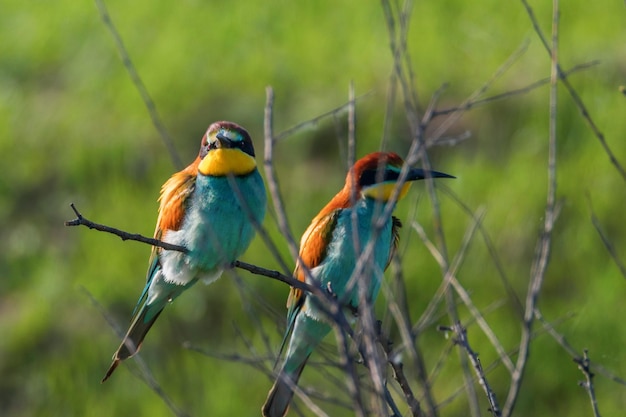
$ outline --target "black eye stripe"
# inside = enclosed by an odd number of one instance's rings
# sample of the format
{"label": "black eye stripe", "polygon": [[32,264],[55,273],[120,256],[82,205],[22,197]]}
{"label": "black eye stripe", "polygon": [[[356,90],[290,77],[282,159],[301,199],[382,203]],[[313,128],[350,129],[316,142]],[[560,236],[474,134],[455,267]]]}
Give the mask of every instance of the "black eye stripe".
{"label": "black eye stripe", "polygon": [[400,172],[395,170],[389,169],[385,169],[382,173],[378,170],[374,169],[365,169],[362,173],[359,179],[359,185],[362,187],[366,187],[375,184],[379,182],[388,182],[395,181],[399,178]]}
{"label": "black eye stripe", "polygon": [[[241,136],[241,140],[233,139],[229,139],[229,147],[239,149],[250,156],[255,157],[254,148],[251,139],[249,135],[246,131],[237,131],[237,134]],[[210,140],[207,146],[207,150],[212,150],[218,148],[218,140]],[[224,135],[224,136],[228,138],[228,135]]]}
{"label": "black eye stripe", "polygon": [[242,136],[243,140],[239,141],[237,146],[244,152],[249,155],[253,157],[255,157],[255,153],[251,138],[246,130],[240,132],[241,136]]}

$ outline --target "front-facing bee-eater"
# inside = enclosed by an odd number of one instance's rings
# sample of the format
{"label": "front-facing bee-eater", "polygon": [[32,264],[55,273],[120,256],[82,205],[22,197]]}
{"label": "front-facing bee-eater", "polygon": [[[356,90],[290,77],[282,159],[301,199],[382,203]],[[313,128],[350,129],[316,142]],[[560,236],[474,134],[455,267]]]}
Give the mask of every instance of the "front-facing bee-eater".
{"label": "front-facing bee-eater", "polygon": [[[366,285],[365,294],[370,303],[374,302],[380,288],[382,276],[398,245],[400,221],[392,216],[382,217],[386,203],[391,200],[404,163],[401,157],[394,153],[374,152],[358,160],[349,171],[343,188],[320,212],[313,220],[301,238],[299,258],[294,274],[296,278],[329,292],[350,312],[358,312],[359,300],[359,285]],[[320,306],[318,299],[292,287],[288,299],[287,329],[283,345],[291,332],[285,359],[262,410],[263,417],[281,417],[286,414],[296,385],[307,360],[315,348],[330,331],[332,325]],[[403,198],[410,186],[411,182],[429,177],[454,177],[439,172],[409,169],[406,181],[399,190],[398,199]],[[348,288],[348,283],[362,254],[369,245],[373,245],[367,266],[358,276],[361,282]]]}
{"label": "front-facing bee-eater", "polygon": [[266,196],[264,184],[256,166],[253,144],[247,131],[236,123],[222,121],[213,123],[203,136],[198,157],[186,168],[172,176],[162,187],[155,238],[168,243],[185,247],[188,253],[153,247],[147,274],[147,282],[137,304],[129,329],[116,353],[103,381],[108,379],[121,361],[132,356],[138,351],[145,336],[166,305],[201,279],[208,284],[218,278],[249,246],[255,231],[255,224],[260,224],[264,218],[266,206]]}

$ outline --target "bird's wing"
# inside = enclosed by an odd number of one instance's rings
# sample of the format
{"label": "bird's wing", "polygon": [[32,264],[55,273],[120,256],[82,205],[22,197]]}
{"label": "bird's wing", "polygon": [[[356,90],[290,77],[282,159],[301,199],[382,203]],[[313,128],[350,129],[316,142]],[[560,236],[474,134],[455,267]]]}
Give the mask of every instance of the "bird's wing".
{"label": "bird's wing", "polygon": [[188,199],[193,193],[197,176],[199,159],[183,170],[173,175],[169,180],[165,182],[161,189],[159,213],[157,221],[157,227],[155,233],[155,237],[160,231],[175,230],[179,230],[181,226],[187,206]]}
{"label": "bird's wing", "polygon": [[[336,209],[326,213],[322,213],[315,218],[302,236],[300,248],[300,258],[297,263],[294,273],[294,277],[300,281],[305,282],[307,274],[306,269],[310,270],[321,264],[326,256],[328,245],[332,238],[332,234],[338,218],[341,213],[342,209]],[[278,356],[282,351],[295,322],[297,316],[301,309],[305,299],[305,294],[302,290],[292,287],[290,291],[287,303],[288,312],[287,317],[287,327]]]}
{"label": "bird's wing", "polygon": [[[188,200],[194,191],[197,172],[197,163],[195,162],[183,170],[173,175],[169,180],[165,182],[161,189],[159,212],[154,238],[161,241],[165,230],[178,230],[182,225],[184,214],[188,205]],[[159,253],[163,250],[157,246],[153,246],[149,261],[149,265],[146,277],[146,284],[139,298],[133,314],[134,315],[145,300],[153,278],[160,267]]]}
{"label": "bird's wing", "polygon": [[389,266],[390,263],[398,248],[400,237],[400,229],[402,226],[401,220],[394,216],[392,216],[392,244],[390,250],[389,255],[385,269]]}

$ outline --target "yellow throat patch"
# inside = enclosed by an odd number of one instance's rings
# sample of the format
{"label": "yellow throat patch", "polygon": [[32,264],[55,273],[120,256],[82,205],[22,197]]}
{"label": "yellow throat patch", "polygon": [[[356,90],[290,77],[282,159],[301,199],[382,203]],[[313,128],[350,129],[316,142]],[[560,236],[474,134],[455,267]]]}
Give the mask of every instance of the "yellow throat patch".
{"label": "yellow throat patch", "polygon": [[[363,189],[363,194],[367,197],[373,198],[377,200],[384,201],[388,201],[391,197],[396,186],[396,183],[379,183],[381,184],[376,184]],[[397,201],[402,199],[406,194],[411,186],[412,182],[405,182],[402,186],[398,195]]]}
{"label": "yellow throat patch", "polygon": [[207,176],[225,176],[229,174],[239,176],[248,174],[256,168],[256,160],[251,156],[238,149],[222,148],[210,150],[200,163],[198,167],[199,172]]}

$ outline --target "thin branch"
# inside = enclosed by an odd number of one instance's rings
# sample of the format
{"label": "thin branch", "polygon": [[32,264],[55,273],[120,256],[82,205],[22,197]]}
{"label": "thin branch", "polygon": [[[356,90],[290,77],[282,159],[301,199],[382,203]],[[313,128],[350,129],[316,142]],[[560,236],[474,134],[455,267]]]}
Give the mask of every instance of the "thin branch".
{"label": "thin branch", "polygon": [[[238,331],[240,337],[248,349],[248,350],[253,356],[251,359],[238,354],[224,354],[214,353],[204,349],[195,347],[189,343],[185,343],[183,347],[206,356],[237,363],[244,363],[258,370],[263,373],[271,379],[275,378],[275,376],[270,369],[265,366],[266,360],[255,355],[251,341],[244,337],[242,333]],[[329,417],[311,400],[309,393],[294,385],[294,391],[305,404],[315,412],[316,416],[325,417]]]}
{"label": "thin branch", "polygon": [[[489,339],[499,355],[500,361],[513,373],[514,366],[499,340],[486,321],[481,313],[473,303],[468,293],[462,286],[455,276],[457,270],[458,270],[466,252],[469,244],[473,239],[475,232],[480,226],[484,210],[473,216],[473,221],[469,229],[464,236],[463,242],[453,261],[451,266],[448,271],[441,287],[442,291],[438,291],[439,297],[435,296],[433,300],[439,299],[444,292],[443,289],[451,285],[477,321],[485,334]],[[490,402],[493,415],[501,415],[495,399],[495,395],[491,390],[485,380],[479,378],[484,375],[481,368],[478,374],[480,383],[485,389]],[[432,251],[438,251],[435,247],[429,240],[421,227],[418,227],[414,222],[414,227],[426,245],[430,247]],[[475,370],[480,366],[480,362],[477,362],[477,358],[473,358],[471,351],[466,349],[470,360]],[[434,258],[442,259],[441,254],[435,253]],[[423,315],[419,321],[428,320]],[[454,331],[459,333],[459,328]],[[433,311],[429,307],[428,311]],[[430,306],[434,306],[433,302]]]}
{"label": "thin branch", "polygon": [[[559,79],[568,92],[581,113],[582,116],[600,143],[611,163],[616,169],[626,182],[626,171],[616,158],[608,144],[603,134],[596,125],[579,95],[569,81],[566,74],[557,62],[556,68]],[[549,55],[553,55],[552,49],[549,44],[539,25],[538,21],[531,6],[527,0],[521,0],[532,23],[534,29]]]}
{"label": "thin branch", "polygon": [[264,166],[268,187],[276,214],[276,218],[280,231],[287,241],[290,252],[293,259],[299,259],[298,246],[290,229],[286,212],[280,191],[278,179],[273,162],[273,153],[274,145],[277,139],[274,137],[273,128],[273,111],[274,95],[272,87],[268,86],[266,89],[266,101],[264,117],[264,141],[265,145],[264,160]]}
{"label": "thin branch", "polygon": [[455,276],[455,271],[459,270],[459,265],[462,260],[469,244],[473,237],[476,230],[481,225],[485,210],[481,210],[473,216],[474,220],[473,224],[464,238],[462,246],[457,257],[455,257],[454,268],[451,268],[450,279],[450,283],[470,312],[484,333],[488,338],[498,354],[503,363],[511,374],[514,370],[514,365],[495,334],[479,310],[472,301],[468,293]]}
{"label": "thin branch", "polygon": [[453,147],[471,138],[473,134],[468,129],[460,134],[452,136],[448,136],[428,137],[426,140],[426,144],[427,148],[438,146],[441,147],[445,146],[448,147]]}
{"label": "thin branch", "polygon": [[269,358],[259,357],[250,339],[246,337],[238,326],[233,322],[233,326],[239,339],[243,342],[248,351],[253,356],[247,357],[237,354],[224,354],[214,353],[196,346],[187,341],[183,343],[183,348],[214,358],[227,361],[247,364],[260,371],[269,377],[272,377],[272,371],[265,364]]}
{"label": "thin branch", "polygon": [[[426,188],[432,209],[433,224],[434,228],[438,251],[441,255],[441,262],[440,267],[442,275],[442,281],[446,281],[446,277],[450,268],[447,245],[443,228],[443,220],[441,214],[440,202],[436,192],[436,187],[435,182],[431,180],[426,180]],[[422,162],[424,169],[428,170],[432,169],[429,157],[426,148],[425,132],[432,119],[433,115],[432,110],[435,107],[430,105],[421,120],[417,125],[412,124],[413,140],[409,155],[418,157]],[[480,412],[477,394],[475,388],[471,382],[472,377],[466,357],[459,351],[459,359],[465,383],[470,414],[473,416],[479,416]],[[459,317],[454,294],[446,284],[444,290],[447,311],[450,321],[454,323],[459,321]],[[416,108],[412,108],[407,106],[405,110],[410,123],[412,119],[410,115],[416,113]],[[405,96],[410,94],[410,92],[403,90]],[[435,94],[434,99],[436,100],[439,94]],[[405,103],[410,103],[406,99]]]}
{"label": "thin branch", "polygon": [[[355,361],[350,356],[350,352],[347,335],[344,326],[333,326],[340,356],[339,364],[344,373],[346,381],[347,388],[351,398],[355,414],[358,417],[364,417],[366,413],[361,400],[361,392],[358,380],[358,376],[355,365]],[[347,331],[350,331],[349,326]],[[341,316],[345,319],[342,314]]]}
{"label": "thin branch", "polygon": [[[384,413],[384,403],[380,400],[386,390],[383,380],[380,374],[380,362],[371,348],[371,330],[372,312],[366,296],[366,290],[367,282],[361,282],[358,287],[360,319],[363,329],[364,346],[360,346],[364,353],[363,358],[370,373],[371,380],[373,381],[376,394],[372,401],[378,408],[376,414]],[[353,403],[358,415],[365,412],[360,392],[358,375],[349,358],[344,330],[339,329],[340,333],[335,334],[342,353],[341,358],[343,367],[347,376],[349,390],[353,399]],[[354,82],[352,80],[349,85],[349,92],[347,154],[347,170],[351,169],[356,159],[356,108]],[[358,231],[358,214],[356,210],[352,210],[350,218],[352,226],[352,236],[354,252],[361,253],[361,244]],[[358,197],[356,188],[352,187],[350,195],[351,205],[355,204]],[[390,404],[394,407],[393,399],[389,396]],[[363,276],[368,280],[372,278],[368,276]],[[345,287],[349,288],[349,282]]]}
{"label": "thin branch", "polygon": [[[297,124],[279,133],[274,136],[274,141],[280,141],[302,130],[314,127],[321,121],[329,117],[335,117],[342,114],[347,111],[348,111],[351,105],[351,101],[349,101],[337,107],[305,121]],[[370,91],[359,96],[354,99],[355,102],[367,97],[374,92]],[[273,90],[272,92],[272,98],[273,96]]]}
{"label": "thin branch", "polygon": [[[551,323],[545,322],[545,325],[541,329],[533,331],[532,338],[534,341],[540,335],[544,333],[550,332],[550,328],[554,328]],[[460,386],[450,396],[442,401],[439,405],[439,407],[448,404],[456,398],[463,391],[464,387]],[[483,368],[486,375],[490,373],[501,363],[501,359],[499,357],[493,361],[487,366]],[[516,347],[507,352],[507,356],[513,356],[517,354],[520,348]],[[559,322],[562,322],[574,316],[570,314],[565,317],[560,319]]]}
{"label": "thin branch", "polygon": [[271,360],[271,358],[247,357],[236,353],[234,354],[227,354],[212,352],[203,348],[194,345],[189,342],[183,342],[183,348],[199,353],[205,356],[225,361],[246,364],[270,376],[271,376],[271,371],[267,371],[263,364],[266,360]]}
{"label": "thin branch", "polygon": [[588,204],[591,215],[591,220],[593,225],[600,237],[605,247],[618,268],[623,277],[626,278],[626,267],[618,255],[617,251],[608,237],[595,213],[592,206],[591,199],[589,195],[587,195]]}
{"label": "thin branch", "polygon": [[[187,417],[190,415],[179,408],[165,392],[161,386],[157,382],[149,368],[138,352],[132,358],[138,366],[139,370],[135,368],[128,367],[132,374],[146,384],[158,397],[162,399],[166,406],[178,417]],[[110,316],[103,307],[87,289],[83,287],[80,287],[83,292],[109,325],[119,337],[123,339],[124,333],[118,325]]]}
{"label": "thin branch", "polygon": [[[258,288],[252,288],[242,278],[239,273],[232,273],[232,280],[239,294],[242,308],[254,329],[254,334],[259,334],[263,346],[268,355],[272,355],[275,349],[270,339],[268,332],[264,331],[261,312],[265,312],[271,317],[276,318],[276,312],[264,297],[258,297]],[[256,356],[258,355],[256,350],[250,345],[249,350]],[[233,322],[233,326],[239,331],[239,327]],[[247,341],[242,332],[241,339]]]}
{"label": "thin branch", "polygon": [[[268,185],[277,215],[278,226],[288,243],[293,258],[299,259],[298,247],[291,233],[283,203],[273,162],[273,153],[274,145],[278,139],[273,135],[273,107],[274,97],[272,88],[268,87],[266,91],[265,122],[265,149],[264,164]],[[342,330],[352,335],[350,328],[339,307],[343,300],[324,300],[331,296],[319,288],[308,291],[316,295],[329,304],[325,306],[332,321],[338,324]],[[381,382],[383,377],[374,377],[381,372],[376,372],[378,361],[369,361],[368,369],[372,372],[372,380],[378,387],[377,392],[385,397],[390,406],[393,407],[392,398]],[[364,260],[371,259],[369,255],[373,249],[373,243],[361,254],[354,273],[346,286],[346,293],[350,292],[350,281],[357,282],[355,278],[361,275]],[[353,391],[353,399],[360,398],[357,379],[352,380]],[[349,110],[353,108],[355,100],[352,87],[351,90],[349,104]],[[399,179],[397,186],[398,192],[390,205],[392,209],[402,184]],[[314,282],[309,276],[311,272],[303,268],[308,281]],[[350,120],[353,125],[355,114],[352,109]],[[367,360],[372,355],[361,354]],[[375,233],[379,233],[381,228],[375,228]],[[362,405],[355,403],[355,407],[359,409]],[[349,372],[346,374],[356,376],[356,373]],[[350,129],[354,135],[354,124]],[[356,143],[353,139],[352,146]],[[350,152],[354,155],[354,149]],[[294,285],[297,289],[301,287]],[[385,213],[388,217],[390,214]]]}
{"label": "thin branch", "polygon": [[[394,275],[397,288],[395,291],[396,296],[395,299],[383,281],[382,287],[388,301],[388,308],[395,321],[403,343],[393,352],[387,352],[387,360],[392,362],[392,370],[396,361],[400,366],[404,366],[400,360],[402,354],[401,350],[408,352],[409,356],[412,361],[415,377],[422,387],[422,395],[426,410],[424,414],[433,417],[437,416],[436,404],[433,396],[431,384],[429,382],[425,362],[422,353],[418,348],[417,340],[419,335],[413,335],[411,330],[409,305],[399,255],[397,254],[392,261]],[[416,410],[415,405],[411,396],[412,392],[408,392],[402,386],[404,382],[400,380],[404,376],[403,368],[398,370],[394,369],[394,378],[400,385],[403,391],[407,403],[415,415]],[[401,302],[397,300],[401,298]]]}
{"label": "thin branch", "polygon": [[[510,98],[516,96],[526,94],[540,87],[550,83],[552,77],[546,77],[525,86],[481,99],[467,101],[462,105],[434,111],[433,113],[433,117],[441,116],[460,111],[472,109],[480,105],[483,105],[492,102]],[[568,76],[577,72],[586,70],[592,67],[600,64],[600,61],[596,60],[584,63],[575,66],[568,70],[563,72],[564,76]]]}
{"label": "thin branch", "polygon": [[[497,270],[505,290],[514,308],[520,319],[523,319],[524,312],[524,308],[509,279],[505,271],[503,263],[499,257],[495,246],[482,222],[477,224],[490,256]],[[477,220],[474,213],[470,207],[462,201],[460,197],[449,188],[444,185],[439,188],[455,201],[468,216],[472,217],[475,221]]]}
{"label": "thin branch", "polygon": [[[313,286],[289,276],[284,275],[277,271],[270,270],[240,261],[234,261],[233,266],[246,270],[254,274],[260,275],[280,281],[293,287],[309,293],[316,297],[320,302],[319,306],[325,314],[329,316],[332,321],[338,325],[340,329],[352,338],[354,338],[350,327],[342,311],[338,301],[330,294],[324,291],[320,287]],[[132,240],[171,250],[187,253],[188,249],[182,246],[172,245],[162,241],[148,238],[139,234],[132,234],[118,229],[93,222],[87,219],[80,213],[76,207],[72,204],[71,206],[77,216],[76,219],[66,222],[66,226],[76,226],[83,225],[91,229],[105,232],[113,234],[119,237],[123,240]],[[391,396],[385,387],[382,392],[387,400],[392,401]],[[295,386],[295,391],[300,397],[305,396],[305,394]],[[312,402],[310,405],[315,411],[319,409]],[[361,352],[363,357],[368,358],[365,353]],[[155,386],[148,381],[149,385]],[[393,406],[391,402],[389,406]]]}
{"label": "thin branch", "polygon": [[125,68],[133,84],[139,93],[153,124],[167,149],[173,164],[177,170],[183,169],[183,164],[174,146],[172,137],[170,136],[161,120],[161,118],[151,97],[136,70],[122,39],[113,22],[107,9],[105,2],[102,0],[95,0],[101,19],[113,38]]}
{"label": "thin branch", "polygon": [[[535,317],[541,322],[543,327],[554,340],[574,359],[575,359],[581,356],[569,343],[563,335],[557,332],[553,325],[545,319],[539,309],[535,308]],[[626,380],[616,375],[601,365],[594,363],[591,365],[593,371],[618,384],[626,386]]]}
{"label": "thin branch", "polygon": [[535,316],[534,312],[549,262],[551,250],[553,228],[559,211],[556,202],[557,179],[556,164],[556,137],[558,65],[558,37],[559,7],[558,0],[553,0],[553,11],[551,65],[550,118],[548,153],[548,186],[543,229],[534,261],[527,294],[519,353],[515,368],[511,378],[511,383],[503,410],[503,416],[507,417],[511,416],[518,397],[529,356],[532,328]]}
{"label": "thin branch", "polygon": [[[472,102],[485,93],[493,84],[499,78],[524,54],[527,49],[529,41],[524,41],[517,50],[512,53],[509,57],[491,76],[483,85],[473,92],[459,107],[460,109]],[[438,126],[432,136],[436,139],[441,136],[463,115],[464,111],[457,111],[459,112],[452,113],[442,124]],[[435,114],[430,114],[431,119]]]}
{"label": "thin branch", "polygon": [[[382,0],[383,11],[385,16],[385,20],[387,27],[389,42],[389,48],[392,54],[393,60],[393,72],[395,76],[392,80],[398,83],[403,94],[402,96],[405,109],[412,109],[406,113],[409,123],[412,128],[419,124],[417,113],[417,102],[411,101],[416,99],[417,93],[410,86],[410,82],[406,77],[403,65],[406,61],[403,60],[403,55],[406,50],[406,41],[402,41],[403,35],[398,33],[394,14],[393,3],[389,0]],[[400,37],[400,42],[397,41]]]}
{"label": "thin branch", "polygon": [[[416,221],[412,224],[414,231],[415,229],[427,248],[431,251],[432,257],[438,261],[443,272],[443,278],[440,286],[435,294],[431,299],[427,308],[418,321],[413,327],[413,334],[417,335],[421,331],[420,329],[429,318],[433,314],[434,310],[445,296],[448,316],[452,319],[451,310],[453,310],[454,317],[458,317],[456,303],[451,308],[450,303],[455,303],[454,294],[450,289],[450,283],[461,264],[473,235],[476,225],[481,222],[475,221],[472,225],[464,237],[464,241],[451,264],[444,268],[447,264],[443,254],[439,250],[435,244],[429,239],[421,226]],[[468,395],[469,405],[476,415],[480,415],[477,395],[472,382],[472,378],[467,361],[466,356],[461,354],[459,349],[459,358],[463,372],[464,380],[464,387]]]}
{"label": "thin branch", "polygon": [[356,103],[354,81],[351,81],[349,85],[348,115],[348,149],[347,166],[349,170],[353,165],[356,160]]}
{"label": "thin branch", "polygon": [[72,202],[70,206],[76,215],[76,219],[65,222],[65,226],[78,226],[82,225],[92,229],[116,235],[124,241],[129,240],[137,241],[168,250],[179,251],[177,252],[188,253],[188,249],[184,247],[172,244],[156,239],[146,237],[140,234],[136,234],[130,233],[108,226],[96,223],[93,222],[83,217]]}
{"label": "thin branch", "polygon": [[420,417],[425,415],[421,408],[420,403],[413,392],[406,376],[404,373],[404,366],[401,359],[401,354],[394,354],[392,341],[387,338],[381,331],[379,335],[379,341],[387,356],[387,361],[390,365],[393,371],[393,377],[398,383],[404,395],[410,410],[413,417]]}
{"label": "thin branch", "polygon": [[[174,245],[156,239],[148,238],[139,234],[133,234],[108,226],[93,222],[85,218],[72,203],[71,206],[78,218],[65,222],[65,226],[75,226],[84,225],[88,228],[116,235],[125,241],[130,240],[136,241],[165,249],[184,253],[188,253],[188,249],[182,246]],[[317,295],[324,294],[321,290],[308,284],[274,270],[267,269],[237,260],[232,264],[235,267],[246,270],[254,274],[263,276],[280,281],[294,287]]]}
{"label": "thin branch", "polygon": [[588,355],[588,350],[584,349],[582,358],[575,358],[574,362],[578,364],[578,367],[581,371],[585,377],[585,381],[580,381],[579,385],[585,389],[589,396],[591,403],[593,412],[595,417],[600,417],[598,406],[593,383],[593,379],[594,375],[590,369],[590,365],[591,361]]}
{"label": "thin branch", "polygon": [[451,331],[456,335],[454,342],[465,350],[478,378],[480,384],[485,392],[491,409],[489,410],[494,417],[499,417],[501,414],[495,394],[491,388],[486,377],[477,353],[473,351],[467,338],[467,330],[458,322],[451,327],[440,326],[440,330]]}

